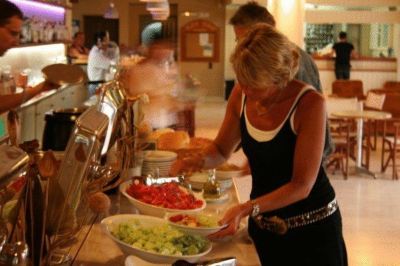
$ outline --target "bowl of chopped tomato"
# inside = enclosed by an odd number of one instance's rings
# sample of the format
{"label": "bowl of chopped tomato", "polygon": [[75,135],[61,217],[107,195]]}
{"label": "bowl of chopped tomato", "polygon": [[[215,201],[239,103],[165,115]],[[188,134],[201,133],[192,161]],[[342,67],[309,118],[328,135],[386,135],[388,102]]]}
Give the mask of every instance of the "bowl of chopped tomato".
{"label": "bowl of chopped tomato", "polygon": [[174,227],[182,231],[190,234],[194,234],[203,236],[207,236],[220,230],[224,228],[227,225],[220,225],[218,221],[219,221],[219,216],[211,214],[201,212],[203,213],[197,213],[193,214],[189,213],[167,213],[165,217],[169,224]]}
{"label": "bowl of chopped tomato", "polygon": [[206,207],[206,203],[200,193],[191,193],[185,188],[174,182],[161,184],[162,185],[151,185],[149,186],[139,182],[129,181],[120,184],[120,191],[141,214],[143,214],[160,217],[164,217],[166,213],[182,212],[189,213],[195,213],[201,211]]}

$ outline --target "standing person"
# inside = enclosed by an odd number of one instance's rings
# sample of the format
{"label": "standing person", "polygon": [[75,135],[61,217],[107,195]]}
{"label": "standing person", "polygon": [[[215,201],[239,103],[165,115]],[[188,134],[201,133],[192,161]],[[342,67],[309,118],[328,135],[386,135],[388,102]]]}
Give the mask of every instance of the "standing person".
{"label": "standing person", "polygon": [[335,73],[336,79],[340,79],[349,80],[350,78],[350,70],[351,66],[350,61],[351,58],[355,58],[357,56],[355,51],[354,48],[353,44],[347,41],[347,33],[343,31],[339,33],[339,41],[334,44],[332,48],[332,53],[331,51],[330,55],[336,54],[335,61]]}
{"label": "standing person", "polygon": [[110,66],[114,63],[113,58],[109,57],[108,53],[109,43],[110,42],[108,33],[104,31],[95,33],[94,41],[93,45],[89,53],[87,70],[89,81],[89,92],[92,96],[95,92],[95,91],[100,84],[106,81],[106,74],[110,71]]}
{"label": "standing person", "polygon": [[[275,27],[275,20],[271,13],[265,7],[261,6],[256,2],[251,1],[246,4],[239,7],[235,14],[231,17],[229,22],[234,28],[236,39],[239,40],[257,23],[265,23],[271,26]],[[300,56],[298,72],[296,74],[296,78],[306,83],[310,84],[320,92],[322,92],[318,69],[313,60],[312,57],[299,47],[297,47]],[[326,127],[326,138],[324,148],[324,159],[333,151],[333,145],[328,127]]]}
{"label": "standing person", "polygon": [[85,42],[85,34],[82,32],[79,32],[75,33],[72,44],[69,48],[68,51],[68,56],[73,59],[86,59],[88,58],[89,50],[84,46]]}
{"label": "standing person", "polygon": [[180,159],[172,167],[172,174],[186,171],[200,166],[204,169],[215,168],[229,158],[240,141],[251,168],[252,180],[251,200],[231,207],[220,222],[227,227],[209,237],[214,239],[237,233],[242,218],[249,216],[249,234],[253,240],[262,265],[295,265],[314,266],[327,265],[338,266],[347,265],[347,255],[342,233],[341,217],[334,191],[322,166],[322,158],[325,130],[326,113],[324,97],[310,85],[294,79],[298,66],[299,55],[298,48],[283,35],[272,27],[264,23],[256,25],[240,40],[231,57],[231,61],[238,81],[229,99],[223,123],[215,140],[200,154]]}
{"label": "standing person", "polygon": [[[14,4],[8,1],[4,0],[0,0],[0,56],[3,56],[7,50],[18,45],[19,43],[20,35],[23,22],[23,15],[21,10]],[[27,87],[23,93],[4,95],[0,95],[0,114],[17,107],[26,101],[30,99],[36,95],[46,90],[53,89],[55,88],[53,84],[50,84],[46,82],[43,82],[33,87]]]}

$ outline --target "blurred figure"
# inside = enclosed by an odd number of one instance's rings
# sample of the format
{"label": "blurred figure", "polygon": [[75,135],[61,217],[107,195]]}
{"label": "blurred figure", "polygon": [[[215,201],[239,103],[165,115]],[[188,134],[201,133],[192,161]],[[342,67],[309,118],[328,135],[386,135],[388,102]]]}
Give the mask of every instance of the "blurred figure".
{"label": "blurred figure", "polygon": [[89,50],[84,46],[85,42],[85,34],[82,32],[79,32],[75,33],[72,44],[69,48],[68,51],[68,56],[73,59],[86,59],[88,58]]}
{"label": "blurred figure", "polygon": [[349,80],[350,78],[350,71],[351,67],[350,60],[351,58],[355,58],[358,56],[354,49],[353,44],[347,41],[347,33],[343,31],[339,33],[339,41],[334,44],[331,53],[328,55],[332,56],[336,53],[335,62],[335,73],[336,79],[340,79]]}
{"label": "blurred figure", "polygon": [[126,72],[122,79],[125,86],[128,97],[133,98],[140,94],[146,93],[150,99],[150,104],[145,107],[146,118],[151,122],[153,128],[167,127],[176,123],[176,112],[185,107],[175,99],[174,92],[178,83],[178,69],[174,57],[174,45],[166,40],[160,39],[154,41],[146,47],[143,53],[144,58],[136,64],[130,67]]}

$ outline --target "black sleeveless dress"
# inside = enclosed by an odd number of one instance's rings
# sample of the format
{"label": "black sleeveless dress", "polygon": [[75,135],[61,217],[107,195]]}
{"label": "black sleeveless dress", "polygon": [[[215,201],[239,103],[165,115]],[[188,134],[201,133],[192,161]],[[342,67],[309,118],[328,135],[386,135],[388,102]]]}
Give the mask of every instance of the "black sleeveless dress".
{"label": "black sleeveless dress", "polygon": [[[253,240],[262,265],[269,266],[341,266],[347,265],[347,255],[342,233],[341,215],[338,209],[334,214],[320,221],[307,225],[289,230],[285,235],[278,235],[269,231],[260,229],[250,217],[249,219],[249,234]],[[290,121],[298,103],[303,95],[313,88],[303,88],[294,103],[280,129],[268,141],[257,141],[249,132],[245,116],[246,98],[243,100],[240,125],[241,129],[242,146],[249,162],[252,174],[252,190],[249,198],[253,199],[275,190],[290,181],[292,177],[295,145],[297,137],[292,129]],[[282,218],[287,218],[320,208],[326,205],[335,198],[335,193],[322,166],[320,166],[318,176],[310,194],[307,198],[286,207],[262,214],[269,217],[276,215]],[[264,131],[267,135],[271,131]]]}

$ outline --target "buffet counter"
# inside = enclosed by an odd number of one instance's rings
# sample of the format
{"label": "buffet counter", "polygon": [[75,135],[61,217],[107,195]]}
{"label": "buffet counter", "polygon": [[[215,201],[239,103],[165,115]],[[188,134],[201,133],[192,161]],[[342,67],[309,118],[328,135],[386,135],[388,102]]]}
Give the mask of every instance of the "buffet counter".
{"label": "buffet counter", "polygon": [[[153,264],[145,262],[140,259],[136,259],[128,254],[124,254],[113,240],[106,235],[98,221],[93,227],[76,260],[74,265],[87,266],[112,265],[140,266],[153,265]],[[201,261],[215,258],[236,257],[238,266],[256,266],[260,264],[255,248],[247,233],[247,222],[243,218],[241,226],[237,234],[233,237],[215,242],[213,242],[213,246],[211,252],[201,259]],[[221,214],[231,206],[238,203],[238,195],[233,185],[227,192],[229,196],[228,200],[218,203],[207,203],[206,211]],[[123,195],[111,195],[112,204],[111,214],[124,213],[136,213],[135,209]]]}
{"label": "buffet counter", "polygon": [[[395,58],[359,57],[361,58],[353,59],[351,61],[352,68],[350,74],[350,79],[363,81],[364,89],[364,95],[370,89],[383,87],[383,85],[386,81],[393,80],[397,80],[397,59]],[[335,79],[334,68],[334,59],[321,56],[312,56],[318,68],[320,76],[322,88],[325,94],[330,95],[332,83]]]}

